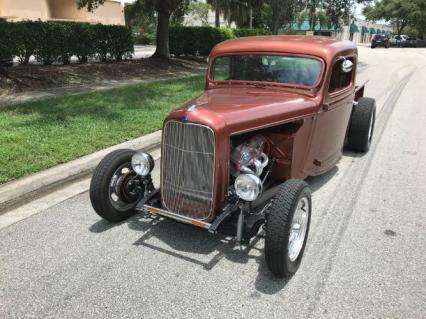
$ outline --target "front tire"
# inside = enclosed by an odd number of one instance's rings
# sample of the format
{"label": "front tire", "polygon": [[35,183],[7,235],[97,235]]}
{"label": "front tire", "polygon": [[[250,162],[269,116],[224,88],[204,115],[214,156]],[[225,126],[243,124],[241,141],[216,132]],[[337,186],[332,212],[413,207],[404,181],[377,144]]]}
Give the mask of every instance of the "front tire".
{"label": "front tire", "polygon": [[289,277],[296,273],[301,263],[309,231],[312,204],[311,197],[311,192],[307,183],[301,180],[288,180],[279,186],[279,190],[272,200],[270,205],[266,213],[266,223],[265,227],[266,231],[265,242],[265,257],[267,265],[270,270],[275,276],[280,278]]}
{"label": "front tire", "polygon": [[111,222],[120,222],[130,217],[136,213],[135,207],[143,195],[143,190],[137,182],[137,175],[133,170],[131,166],[131,159],[135,152],[134,150],[126,149],[121,149],[112,152],[103,158],[96,168],[91,181],[90,188],[90,199],[95,212],[101,217]]}
{"label": "front tire", "polygon": [[348,141],[347,146],[354,151],[359,152],[367,152],[370,148],[374,131],[375,121],[375,110],[376,112],[375,100],[372,98],[363,97],[358,100],[357,105],[354,105],[351,118],[349,124],[348,137]]}

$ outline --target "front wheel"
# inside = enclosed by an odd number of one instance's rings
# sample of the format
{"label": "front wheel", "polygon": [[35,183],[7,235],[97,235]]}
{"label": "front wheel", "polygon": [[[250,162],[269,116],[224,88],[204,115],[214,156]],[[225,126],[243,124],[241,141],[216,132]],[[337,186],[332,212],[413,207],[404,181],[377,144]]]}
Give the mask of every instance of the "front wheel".
{"label": "front wheel", "polygon": [[142,184],[139,179],[138,175],[134,172],[131,166],[131,159],[135,151],[128,149],[121,149],[112,152],[103,159],[96,168],[91,181],[90,188],[90,198],[93,208],[99,216],[111,222],[119,222],[128,218],[136,213],[135,207],[144,194],[144,189]]}
{"label": "front wheel", "polygon": [[290,277],[295,274],[301,263],[309,231],[312,201],[311,200],[311,192],[307,183],[301,180],[288,180],[279,186],[277,193],[272,200],[270,205],[266,212],[266,223],[265,228],[266,232],[265,241],[265,256],[268,267],[273,274],[279,278]]}

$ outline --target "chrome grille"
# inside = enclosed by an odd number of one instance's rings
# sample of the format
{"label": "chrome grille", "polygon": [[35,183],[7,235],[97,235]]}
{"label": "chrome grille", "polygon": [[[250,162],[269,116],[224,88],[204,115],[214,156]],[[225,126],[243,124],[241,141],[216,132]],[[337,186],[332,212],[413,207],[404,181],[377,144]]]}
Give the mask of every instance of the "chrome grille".
{"label": "chrome grille", "polygon": [[165,126],[163,132],[162,177],[162,198],[163,204],[169,211],[193,218],[203,219],[208,217],[212,209],[214,177],[215,149],[215,140],[213,130],[207,126],[191,123],[186,123],[175,121],[169,121]]}

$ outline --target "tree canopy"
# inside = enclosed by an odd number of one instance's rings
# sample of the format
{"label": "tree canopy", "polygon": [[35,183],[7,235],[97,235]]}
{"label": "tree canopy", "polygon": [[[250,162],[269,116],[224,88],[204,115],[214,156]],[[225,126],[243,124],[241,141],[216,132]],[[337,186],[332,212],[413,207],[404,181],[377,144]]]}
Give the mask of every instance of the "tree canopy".
{"label": "tree canopy", "polygon": [[[191,1],[192,0],[137,0],[134,5],[138,6],[148,14],[151,14],[157,16],[157,44],[156,51],[154,55],[155,56],[168,59],[170,58],[169,43],[169,29],[171,17],[174,14],[178,16],[182,16]],[[105,2],[105,0],[77,0],[79,8],[87,8],[87,10],[92,11]]]}
{"label": "tree canopy", "polygon": [[407,26],[417,30],[420,34],[424,34],[426,26],[426,0],[383,0],[371,6],[366,7],[363,12],[367,19],[372,21],[383,20],[391,22],[395,27],[399,36]]}

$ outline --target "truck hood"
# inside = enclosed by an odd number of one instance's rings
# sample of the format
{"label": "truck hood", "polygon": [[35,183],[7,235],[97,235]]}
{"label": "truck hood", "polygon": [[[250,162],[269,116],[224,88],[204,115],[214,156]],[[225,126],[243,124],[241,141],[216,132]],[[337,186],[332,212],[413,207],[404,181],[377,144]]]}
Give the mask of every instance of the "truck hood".
{"label": "truck hood", "polygon": [[223,129],[227,130],[229,134],[236,134],[256,129],[275,125],[311,115],[315,112],[318,102],[315,98],[296,93],[287,92],[280,89],[254,88],[218,88],[206,91],[200,96],[186,103],[181,107],[174,111],[169,115],[168,119],[175,119],[201,123],[209,126],[216,130]]}

